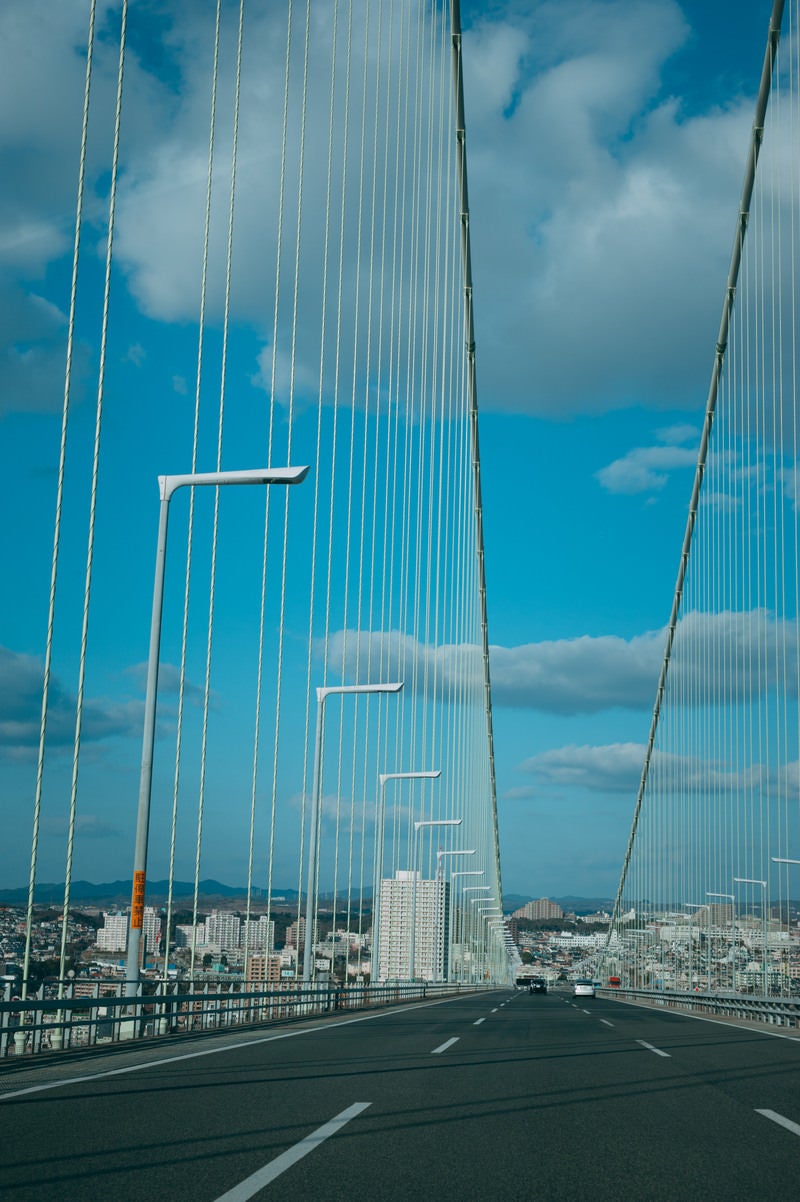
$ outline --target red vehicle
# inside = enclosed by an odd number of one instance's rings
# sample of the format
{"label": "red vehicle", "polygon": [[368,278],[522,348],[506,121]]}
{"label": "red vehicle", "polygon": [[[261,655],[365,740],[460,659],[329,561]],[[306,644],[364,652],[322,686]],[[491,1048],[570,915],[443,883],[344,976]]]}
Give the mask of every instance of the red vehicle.
{"label": "red vehicle", "polygon": [[611,988],[617,988],[617,989],[621,987],[621,980],[619,976],[610,976],[608,979],[608,987]]}

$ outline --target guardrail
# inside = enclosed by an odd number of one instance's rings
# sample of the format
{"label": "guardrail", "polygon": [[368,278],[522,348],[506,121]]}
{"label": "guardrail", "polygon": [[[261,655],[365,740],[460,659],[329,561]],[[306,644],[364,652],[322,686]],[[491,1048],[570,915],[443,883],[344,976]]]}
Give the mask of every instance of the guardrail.
{"label": "guardrail", "polygon": [[793,1028],[800,1027],[800,997],[783,998],[727,993],[688,992],[605,987],[600,991],[604,996],[620,998],[653,1006],[760,1022],[769,1025]]}
{"label": "guardrail", "polygon": [[[124,996],[124,983],[76,980],[64,984],[62,997],[0,1000],[0,1058],[29,1056],[47,1052],[115,1044],[136,1039],[224,1030],[238,1026],[254,1026],[347,1010],[355,1010],[470,992],[493,986],[471,984],[393,983],[373,986],[295,985],[280,986],[235,982],[226,987],[206,985],[181,994],[182,983],[158,987],[153,995]],[[87,997],[84,990],[90,984],[91,994]]]}

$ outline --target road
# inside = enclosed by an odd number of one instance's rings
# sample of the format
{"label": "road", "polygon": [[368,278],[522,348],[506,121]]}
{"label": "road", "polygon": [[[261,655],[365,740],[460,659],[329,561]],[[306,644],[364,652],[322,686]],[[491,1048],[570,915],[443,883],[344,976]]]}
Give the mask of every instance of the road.
{"label": "road", "polygon": [[245,1202],[249,1199],[390,1200],[432,1197],[438,1200],[584,1200],[751,1200],[783,1202],[797,1196],[800,1171],[800,1040],[628,1005],[612,998],[576,999],[564,991],[543,996],[499,991],[425,1004],[152,1048],[126,1048],[104,1058],[90,1053],[53,1066],[0,1066],[1,1197],[20,1202],[168,1199],[172,1202]]}

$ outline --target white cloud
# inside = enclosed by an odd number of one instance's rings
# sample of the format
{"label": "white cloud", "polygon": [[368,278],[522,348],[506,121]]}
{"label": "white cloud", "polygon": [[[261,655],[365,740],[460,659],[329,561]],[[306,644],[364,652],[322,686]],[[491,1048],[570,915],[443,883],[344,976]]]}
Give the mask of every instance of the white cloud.
{"label": "white cloud", "polygon": [[697,461],[697,450],[669,445],[642,448],[636,448],[596,473],[596,477],[602,486],[611,493],[626,494],[658,491],[666,484],[670,473],[679,468],[694,467]]}
{"label": "white cloud", "polygon": [[[178,694],[180,687],[180,668],[176,665],[162,660],[159,664],[158,675],[158,686],[159,694],[171,693]],[[126,668],[126,675],[130,677],[144,693],[147,673],[147,662],[142,662]],[[204,696],[204,688],[185,678],[184,683],[184,696],[190,702],[198,705],[202,703]]]}
{"label": "white cloud", "polygon": [[684,443],[689,443],[698,446],[700,438],[700,431],[696,426],[686,423],[680,423],[656,430],[656,437],[658,442],[669,445],[680,445]]}
{"label": "white cloud", "polygon": [[[464,40],[477,317],[484,405],[556,416],[636,404],[696,404],[709,366],[752,111],[750,99],[689,116],[680,98],[663,96],[663,67],[691,35],[676,0],[558,0],[519,5],[508,0],[467,30]],[[131,13],[115,255],[143,312],[168,321],[197,320],[205,201],[213,11],[179,0],[168,0],[157,12]],[[0,207],[0,263],[31,277],[70,250],[87,10],[82,0],[65,0],[54,9],[46,0],[9,0],[1,13],[0,161],[7,186]],[[285,14],[270,5],[248,14],[240,117],[233,283],[234,318],[251,323],[271,341],[281,124]],[[307,106],[298,356],[303,380],[317,381],[322,302],[332,6],[313,6]],[[208,303],[211,319],[217,319],[223,300],[230,161],[235,14],[225,12],[219,82]],[[89,220],[102,238],[102,171],[108,160],[116,67],[113,35],[98,40],[89,162]],[[294,263],[299,108],[289,113],[283,260]],[[355,222],[344,227],[343,341],[345,347],[355,327]],[[330,214],[328,324],[336,325],[338,232],[336,207]],[[350,161],[349,187],[357,187],[355,122],[348,150],[334,147],[335,170]],[[384,80],[397,65],[400,37],[389,38],[384,29]],[[364,254],[360,269],[364,297],[377,267]],[[351,53],[357,59],[368,32],[361,24],[353,28]],[[290,283],[280,293],[281,313],[292,312]],[[5,407],[30,404],[17,388]],[[112,13],[102,16],[113,33]]]}
{"label": "white cloud", "polygon": [[[38,746],[43,682],[43,667],[37,659],[0,647],[0,747],[9,755],[27,755]],[[83,707],[82,741],[91,742],[118,736],[140,736],[143,714],[141,702],[86,699]],[[49,745],[63,747],[71,745],[74,738],[76,699],[67,692],[57,678],[51,676],[48,701],[47,738]]]}
{"label": "white cloud", "polygon": [[[630,494],[645,492],[656,492],[663,488],[672,472],[682,468],[696,466],[698,454],[697,448],[699,436],[697,429],[689,424],[677,424],[656,431],[657,446],[636,447],[594,474],[601,486],[611,493]],[[680,445],[687,442],[692,443],[688,448]]]}
{"label": "white cloud", "polygon": [[[664,66],[690,35],[678,4],[666,2],[592,4],[569,0],[515,8],[517,60],[494,50],[507,18],[502,8],[477,24],[464,40],[477,312],[484,403],[559,417],[574,411],[595,412],[632,404],[700,406],[705,397],[752,114],[750,99],[706,113],[689,114],[679,98],[664,97],[660,88]],[[487,80],[486,57],[509,74],[510,81]],[[503,98],[510,93],[516,98],[511,111]],[[498,198],[502,196],[502,220],[496,220]]]}
{"label": "white cloud", "polygon": [[[518,769],[534,776],[540,785],[568,789],[582,788],[595,793],[621,793],[635,797],[640,784],[646,749],[645,744],[629,743],[615,743],[604,746],[570,745],[544,752],[525,760]],[[728,764],[677,755],[655,749],[651,766],[657,777],[659,793],[669,793],[671,788],[684,794],[700,793],[731,796],[736,794],[752,792],[770,781],[776,775],[766,766],[756,763],[744,768],[735,768]]]}
{"label": "white cloud", "polygon": [[546,751],[523,762],[520,766],[521,771],[533,774],[538,780],[549,785],[586,788],[594,792],[635,793],[640,780],[645,751],[644,744],[628,743],[617,743],[604,746],[572,745]]}
{"label": "white cloud", "polygon": [[664,643],[663,632],[650,632],[629,640],[607,636],[548,641],[509,648],[492,646],[491,663],[493,699],[496,704],[560,714],[592,713],[616,707],[640,709],[652,705]]}
{"label": "white cloud", "polygon": [[[490,648],[493,705],[523,709],[562,715],[590,714],[618,708],[648,711],[653,706],[665,644],[665,630],[656,630],[626,639],[615,636],[587,636],[507,647],[495,645]],[[756,697],[775,687],[776,672],[785,673],[787,696],[796,696],[799,664],[797,624],[776,617],[763,609],[744,613],[726,612],[714,615],[689,612],[679,622],[668,681],[669,695],[679,706],[699,698],[714,706],[744,697]],[[374,633],[338,630],[328,640],[327,667],[353,684],[402,678],[408,690],[446,698],[464,691],[479,700],[483,681],[482,652],[477,645],[435,647],[398,632]],[[709,674],[707,664],[717,665],[718,670]],[[321,642],[316,649],[320,657],[325,651]]]}
{"label": "white cloud", "polygon": [[[494,705],[565,714],[590,713],[616,707],[640,708],[652,705],[664,643],[663,632],[651,632],[628,641],[614,636],[586,637],[505,648],[496,645],[489,648]],[[482,651],[477,645],[432,647],[398,633],[378,634],[338,631],[329,638],[327,665],[348,680],[360,683],[392,678],[406,680],[406,689],[446,697],[461,689],[478,699],[482,698],[483,680]]]}
{"label": "white cloud", "polygon": [[[109,823],[98,815],[86,814],[77,814],[75,822],[75,833],[82,838],[96,839],[115,838],[121,838],[123,833],[121,829]],[[68,818],[46,815],[42,821],[42,834],[62,838],[68,833]]]}
{"label": "white cloud", "polygon": [[536,797],[537,791],[534,786],[515,786],[504,791],[502,795],[502,800],[507,801],[528,800]]}

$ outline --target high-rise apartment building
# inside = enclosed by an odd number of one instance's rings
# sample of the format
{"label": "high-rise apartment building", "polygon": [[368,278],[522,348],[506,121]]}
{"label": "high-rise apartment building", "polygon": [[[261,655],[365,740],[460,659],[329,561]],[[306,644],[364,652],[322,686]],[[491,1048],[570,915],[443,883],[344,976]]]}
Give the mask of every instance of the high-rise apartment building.
{"label": "high-rise apartment building", "polygon": [[206,932],[206,944],[217,947],[222,950],[239,948],[241,939],[241,920],[239,916],[228,912],[219,912],[214,910],[205,922]]}
{"label": "high-rise apartment building", "polygon": [[546,898],[542,898],[537,900],[533,900],[514,912],[512,917],[518,919],[559,919],[563,917],[563,910],[560,905]]}
{"label": "high-rise apartment building", "polygon": [[[99,951],[126,951],[130,918],[128,911],[104,914],[104,926],[97,931],[96,946]],[[144,910],[142,930],[142,941],[149,954],[157,953],[160,946],[162,924],[160,916],[153,907],[146,906]]]}
{"label": "high-rise apartment building", "polygon": [[286,947],[293,947],[299,950],[304,949],[305,941],[305,917],[300,917],[286,929],[285,942]]}
{"label": "high-rise apartment building", "polygon": [[377,956],[377,975],[373,972],[373,980],[408,980],[411,976],[411,930],[415,886],[416,890],[416,911],[414,961],[415,978],[426,980],[444,980],[448,971],[449,882],[421,879],[421,875],[399,870],[393,879],[383,879],[380,884],[379,919],[379,947],[373,950],[373,965]]}
{"label": "high-rise apartment building", "polygon": [[96,946],[99,951],[118,951],[125,950],[127,946],[127,940],[130,918],[128,913],[104,913],[104,926],[98,929],[96,937]]}
{"label": "high-rise apartment building", "polygon": [[275,927],[275,922],[262,914],[258,919],[250,919],[248,928],[246,923],[242,923],[241,936],[241,944],[243,948],[245,941],[245,933],[247,929],[248,950],[254,954],[269,955],[274,951]]}

